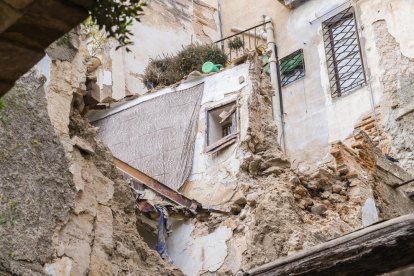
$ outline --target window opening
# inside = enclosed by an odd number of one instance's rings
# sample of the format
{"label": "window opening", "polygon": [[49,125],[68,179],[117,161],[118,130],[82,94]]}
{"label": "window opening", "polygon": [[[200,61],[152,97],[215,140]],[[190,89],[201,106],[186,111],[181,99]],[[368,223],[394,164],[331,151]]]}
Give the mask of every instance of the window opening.
{"label": "window opening", "polygon": [[327,64],[329,76],[332,98],[339,97],[347,94],[354,89],[362,86],[366,84],[366,79],[361,54],[358,33],[353,8],[351,7],[323,22],[323,31],[327,60]]}
{"label": "window opening", "polygon": [[207,110],[207,152],[216,152],[225,147],[233,143],[237,140],[238,126],[236,102],[233,102],[214,108]]}
{"label": "window opening", "polygon": [[305,75],[305,67],[303,51],[301,48],[293,53],[285,57],[280,60],[280,68],[282,79],[281,81],[282,87],[286,86],[291,83],[304,77]]}

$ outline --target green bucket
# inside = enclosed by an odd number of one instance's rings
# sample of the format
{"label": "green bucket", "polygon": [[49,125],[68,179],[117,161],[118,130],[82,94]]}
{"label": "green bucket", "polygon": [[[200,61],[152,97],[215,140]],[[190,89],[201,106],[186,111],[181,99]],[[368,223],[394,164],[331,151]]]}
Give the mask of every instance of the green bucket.
{"label": "green bucket", "polygon": [[204,73],[208,73],[217,72],[224,66],[220,64],[215,64],[209,61],[207,62],[205,62],[202,67],[202,72]]}

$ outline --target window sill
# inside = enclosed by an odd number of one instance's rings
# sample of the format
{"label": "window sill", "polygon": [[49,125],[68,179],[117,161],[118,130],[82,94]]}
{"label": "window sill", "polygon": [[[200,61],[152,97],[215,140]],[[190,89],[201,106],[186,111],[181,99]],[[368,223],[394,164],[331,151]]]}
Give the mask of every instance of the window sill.
{"label": "window sill", "polygon": [[237,141],[238,133],[238,131],[227,136],[222,138],[211,145],[207,146],[205,151],[206,153],[210,153],[212,154],[217,152],[229,146]]}

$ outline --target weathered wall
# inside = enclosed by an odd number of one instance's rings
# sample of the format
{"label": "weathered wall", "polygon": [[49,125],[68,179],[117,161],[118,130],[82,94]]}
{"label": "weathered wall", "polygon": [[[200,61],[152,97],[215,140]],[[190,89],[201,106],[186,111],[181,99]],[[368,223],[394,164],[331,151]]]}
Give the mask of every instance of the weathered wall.
{"label": "weathered wall", "polygon": [[183,188],[183,192],[190,197],[195,199],[204,205],[212,207],[222,206],[228,202],[234,195],[238,186],[236,176],[240,169],[240,159],[238,158],[237,143],[230,146],[224,149],[218,154],[206,154],[207,109],[221,104],[236,101],[238,108],[236,116],[239,118],[239,136],[238,141],[244,138],[247,134],[248,121],[247,100],[252,90],[249,72],[249,64],[245,64],[227,70],[218,74],[205,78],[205,84],[203,97],[197,127],[198,127],[194,153],[193,164],[192,170],[187,182]]}
{"label": "weathered wall", "polygon": [[[390,187],[399,178],[373,173],[364,167],[364,163],[353,154],[348,158],[342,157],[337,160],[348,160],[346,164],[350,164],[349,175],[339,170],[343,166],[337,163],[338,171],[332,164],[307,174],[292,170],[274,138],[277,132],[272,118],[270,97],[272,92],[268,78],[260,75],[259,66],[250,64],[247,86],[243,88],[239,94],[239,114],[242,127],[239,141],[234,145],[212,156],[201,151],[195,156],[193,174],[183,191],[187,196],[198,198],[204,205],[231,211],[228,215],[213,215],[208,218],[199,218],[185,223],[176,221],[171,227],[172,231],[168,241],[170,256],[174,261],[187,275],[213,275],[221,273],[230,275],[307,248],[311,246],[340,236],[383,219],[393,217],[412,212],[414,205],[403,193]],[[199,125],[200,130],[205,130],[205,118],[201,111]],[[226,102],[226,96],[220,100],[210,103],[211,105]],[[379,158],[384,162],[392,163],[379,154]],[[198,140],[203,146],[202,131]],[[352,150],[344,147],[344,154]],[[232,78],[237,80],[237,74],[233,74]],[[224,72],[214,76],[219,78]]]}
{"label": "weathered wall", "polygon": [[98,71],[98,82],[102,90],[105,84],[111,91],[113,98],[117,100],[121,99],[129,95],[143,95],[147,90],[141,80],[142,74],[150,59],[163,57],[163,54],[173,54],[180,50],[184,46],[194,43],[207,43],[219,39],[217,23],[217,12],[215,8],[200,0],[195,1],[187,0],[171,0],[167,1],[155,0],[150,0],[144,14],[140,22],[135,22],[131,30],[133,34],[132,40],[135,44],[129,47],[132,52],[126,52],[125,48],[115,51],[115,43],[109,41],[108,49],[99,56],[104,64]]}
{"label": "weathered wall", "polygon": [[[85,49],[83,45],[71,61],[56,58],[44,60],[39,68],[43,72],[51,70],[48,74],[40,74],[35,70],[24,76],[6,99],[6,109],[1,114],[2,125],[0,129],[2,135],[0,141],[2,156],[1,177],[0,224],[1,240],[0,271],[20,275],[183,275],[179,270],[164,262],[155,251],[150,250],[139,235],[136,227],[135,202],[131,189],[118,173],[112,162],[112,155],[106,146],[96,139],[96,129],[87,123],[80,115],[74,104],[74,94],[84,94],[88,55]],[[51,77],[46,83],[46,75]]]}
{"label": "weathered wall", "polygon": [[413,139],[414,133],[413,117],[414,105],[413,107],[414,89],[413,77],[414,75],[414,55],[405,54],[396,39],[390,34],[389,29],[391,24],[383,20],[374,23],[373,27],[376,34],[376,45],[380,58],[380,63],[384,70],[384,74],[379,80],[384,88],[384,103],[382,108],[383,120],[391,142],[391,155],[399,159],[401,166],[411,173],[414,173],[414,155],[413,151],[414,145]]}
{"label": "weathered wall", "polygon": [[4,97],[5,109],[0,112],[0,199],[0,272],[7,272],[19,275],[43,275],[43,265],[53,258],[54,250],[52,233],[68,216],[73,207],[76,193],[73,177],[69,171],[69,164],[65,157],[65,151],[56,134],[48,116],[45,89],[38,73],[32,70],[18,81],[15,87]]}
{"label": "weathered wall", "polygon": [[[329,157],[329,144],[334,141],[344,139],[352,133],[355,124],[366,112],[372,112],[372,106],[380,104],[388,107],[387,99],[382,97],[384,93],[389,93],[384,90],[384,79],[390,74],[401,76],[403,71],[412,67],[404,57],[412,57],[412,44],[411,35],[414,30],[410,16],[413,12],[413,3],[404,0],[390,1],[369,0],[359,1],[353,4],[355,8],[359,34],[361,38],[361,48],[367,76],[368,85],[354,91],[348,95],[332,100],[330,94],[325,52],[322,34],[322,22],[348,6],[339,0],[329,1],[314,0],[306,2],[294,9],[288,9],[276,1],[269,0],[259,2],[247,0],[240,2],[222,1],[223,23],[224,35],[231,35],[231,27],[247,28],[259,23],[263,14],[271,16],[275,25],[276,42],[278,47],[280,58],[302,48],[304,52],[306,77],[282,89],[285,111],[287,151],[294,165],[304,169],[308,169],[326,161]],[[385,42],[387,33],[397,41],[400,50],[393,51],[402,65],[392,71],[388,69],[385,61],[379,62],[379,58],[382,51],[377,49],[378,40]],[[376,24],[377,20],[384,20],[388,26],[379,33]],[[392,154],[401,152],[403,141],[397,141]],[[396,65],[395,60],[388,59],[389,66]],[[399,83],[402,77],[394,77],[394,83]],[[245,17],[245,10],[249,10],[249,17]],[[407,82],[401,81],[405,86],[410,87]],[[403,91],[403,86],[399,84],[399,91]],[[384,124],[389,124],[388,120],[383,120]],[[405,155],[400,153],[402,158],[407,159]],[[397,128],[390,126],[390,131]],[[242,5],[245,9],[238,9]]]}

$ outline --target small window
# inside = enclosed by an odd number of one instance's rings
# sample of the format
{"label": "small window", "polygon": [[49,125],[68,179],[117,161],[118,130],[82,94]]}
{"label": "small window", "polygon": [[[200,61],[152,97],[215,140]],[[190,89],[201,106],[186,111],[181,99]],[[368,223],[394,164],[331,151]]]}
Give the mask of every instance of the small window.
{"label": "small window", "polygon": [[232,144],[237,140],[238,130],[237,113],[236,102],[232,102],[227,104],[211,109],[207,111],[207,145],[206,152],[214,153]]}
{"label": "small window", "polygon": [[323,29],[328,69],[332,98],[339,97],[347,94],[351,91],[366,84],[365,74],[360,50],[359,39],[357,31],[353,8],[351,7],[323,22]]}
{"label": "small window", "polygon": [[302,78],[305,76],[305,66],[304,61],[303,50],[301,49],[285,57],[280,60],[280,68],[282,80],[281,79],[282,84],[282,87],[286,86],[293,82]]}

